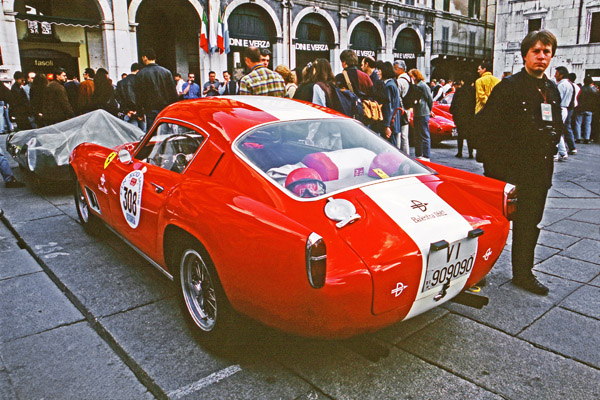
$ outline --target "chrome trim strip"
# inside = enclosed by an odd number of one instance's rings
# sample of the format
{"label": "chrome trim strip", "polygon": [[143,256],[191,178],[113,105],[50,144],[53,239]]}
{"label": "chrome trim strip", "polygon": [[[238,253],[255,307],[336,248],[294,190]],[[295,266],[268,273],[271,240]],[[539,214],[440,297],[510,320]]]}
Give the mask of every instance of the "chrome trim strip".
{"label": "chrome trim strip", "polygon": [[111,231],[128,245],[141,256],[153,266],[159,270],[164,275],[172,281],[174,280],[174,277],[161,266],[150,258],[145,254],[138,248],[130,242],[109,225],[105,224],[107,228]]}

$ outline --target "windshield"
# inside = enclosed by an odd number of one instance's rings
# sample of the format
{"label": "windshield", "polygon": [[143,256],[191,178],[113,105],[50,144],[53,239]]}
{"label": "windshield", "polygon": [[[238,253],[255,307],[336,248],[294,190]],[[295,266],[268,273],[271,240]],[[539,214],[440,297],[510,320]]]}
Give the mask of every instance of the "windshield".
{"label": "windshield", "polygon": [[236,147],[250,162],[292,193],[299,197],[315,197],[365,183],[399,176],[431,173],[427,168],[416,162],[368,129],[351,119],[309,120],[281,122],[262,126],[249,131],[237,142]]}

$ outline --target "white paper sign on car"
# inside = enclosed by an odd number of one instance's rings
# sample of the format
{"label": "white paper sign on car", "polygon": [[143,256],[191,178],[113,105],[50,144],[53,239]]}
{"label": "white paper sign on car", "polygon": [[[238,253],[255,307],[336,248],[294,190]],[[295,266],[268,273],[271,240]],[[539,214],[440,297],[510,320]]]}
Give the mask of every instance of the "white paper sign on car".
{"label": "white paper sign on car", "polygon": [[135,229],[138,225],[140,220],[142,192],[144,177],[142,171],[137,170],[129,173],[122,181],[120,189],[120,201],[123,214],[129,226]]}

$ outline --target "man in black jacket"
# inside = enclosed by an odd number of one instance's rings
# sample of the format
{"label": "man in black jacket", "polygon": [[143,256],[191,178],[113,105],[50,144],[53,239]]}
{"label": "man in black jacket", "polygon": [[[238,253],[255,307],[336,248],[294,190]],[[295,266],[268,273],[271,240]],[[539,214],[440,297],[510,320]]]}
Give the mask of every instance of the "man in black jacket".
{"label": "man in black jacket", "polygon": [[123,79],[117,83],[115,94],[115,98],[119,104],[119,113],[125,121],[136,126],[145,131],[146,127],[144,115],[137,115],[135,88],[136,76],[139,71],[140,67],[138,63],[133,63],[130,68],[131,72]]}
{"label": "man in black jacket", "polygon": [[9,106],[10,115],[15,121],[19,130],[25,130],[33,128],[29,120],[32,113],[28,96],[23,88],[26,82],[26,75],[20,71],[16,71],[14,74],[14,79],[15,81],[11,88],[11,98]]}
{"label": "man in black jacket", "polygon": [[135,83],[135,92],[137,112],[140,115],[145,114],[147,130],[151,128],[158,113],[168,105],[178,100],[174,79],[170,71],[163,67],[156,64],[156,52],[151,48],[147,48],[142,54],[142,61],[145,66],[136,76]]}
{"label": "man in black jacket", "polygon": [[512,257],[513,283],[533,293],[545,295],[549,290],[533,276],[534,252],[540,230],[537,226],[542,219],[548,190],[552,184],[553,156],[557,150],[556,146],[564,130],[560,106],[560,96],[555,84],[547,78],[544,73],[556,51],[557,43],[555,36],[547,30],[529,32],[520,45],[525,66],[520,72],[504,79],[494,88],[485,106],[475,117],[479,132],[477,152],[484,164],[484,175],[514,184],[516,188],[518,201],[513,223]]}

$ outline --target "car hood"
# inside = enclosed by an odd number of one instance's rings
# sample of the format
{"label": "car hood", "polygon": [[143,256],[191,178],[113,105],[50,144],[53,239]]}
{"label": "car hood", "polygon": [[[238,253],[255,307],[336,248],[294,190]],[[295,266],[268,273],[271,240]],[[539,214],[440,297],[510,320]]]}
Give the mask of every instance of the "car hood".
{"label": "car hood", "polygon": [[[469,222],[449,204],[434,192],[435,184],[428,185],[416,177],[408,177],[365,186],[353,192],[354,202],[360,205],[361,220],[339,230],[340,237],[358,254],[368,267],[372,275],[374,287],[373,312],[377,314],[394,309],[405,307],[404,313],[417,314],[440,304],[432,300],[434,293],[424,293],[423,288],[431,245],[443,240],[451,244],[465,239],[473,228]],[[462,290],[469,275],[453,280],[448,292],[447,300]],[[470,251],[477,251],[477,237],[470,244]],[[407,309],[416,300],[412,310]]]}

